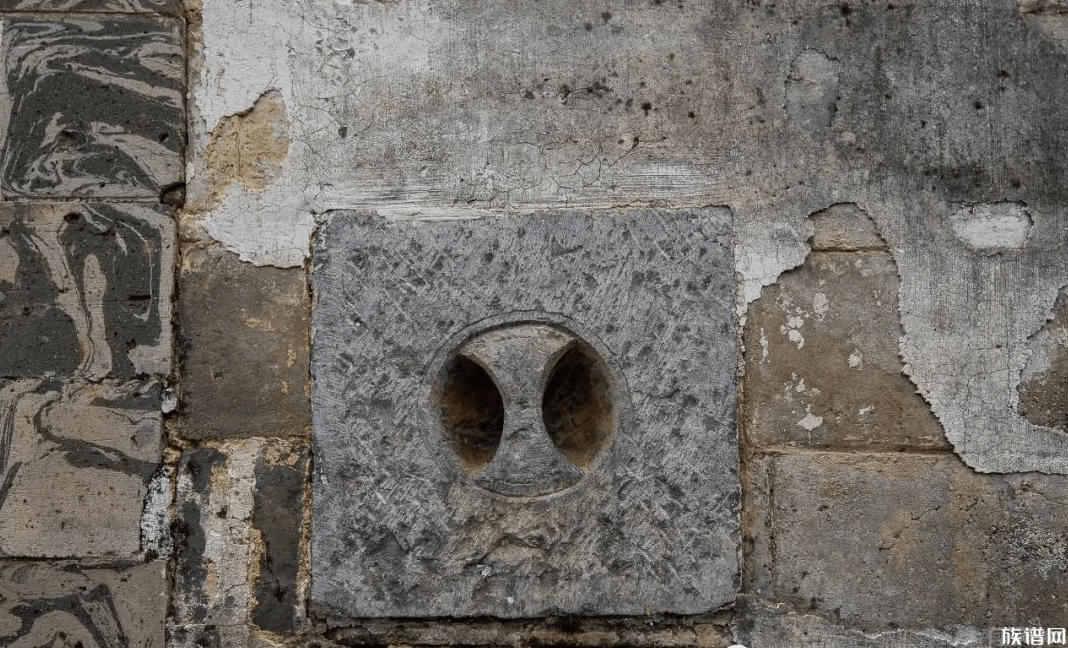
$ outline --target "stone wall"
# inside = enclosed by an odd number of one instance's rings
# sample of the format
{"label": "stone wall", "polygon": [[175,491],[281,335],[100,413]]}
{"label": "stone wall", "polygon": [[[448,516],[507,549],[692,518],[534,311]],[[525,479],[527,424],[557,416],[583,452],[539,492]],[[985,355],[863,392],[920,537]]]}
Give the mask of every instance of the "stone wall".
{"label": "stone wall", "polygon": [[1063,0],[601,0],[0,0],[0,645],[24,647],[401,646],[633,646],[943,648],[1068,644],[1068,510],[1068,4]]}

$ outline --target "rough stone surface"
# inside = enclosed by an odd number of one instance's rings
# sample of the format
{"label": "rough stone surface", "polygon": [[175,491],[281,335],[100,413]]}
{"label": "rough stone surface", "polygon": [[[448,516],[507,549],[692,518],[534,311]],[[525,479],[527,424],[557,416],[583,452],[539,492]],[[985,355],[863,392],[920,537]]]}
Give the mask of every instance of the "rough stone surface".
{"label": "rough stone surface", "polygon": [[[316,464],[313,477],[312,602],[321,613],[340,617],[427,616],[692,613],[713,610],[733,600],[738,584],[738,491],[734,412],[733,271],[726,245],[731,226],[728,209],[539,214],[447,221],[390,221],[350,212],[333,212],[316,235],[313,279],[316,292],[313,403]],[[547,429],[558,411],[579,418],[600,397],[610,403],[608,442],[596,447],[597,432],[569,447],[571,434],[553,443],[582,474],[576,484],[546,496],[506,496],[480,486],[477,451],[493,434],[493,394],[504,401],[502,451],[519,448],[509,462],[548,455],[506,437],[513,434],[534,443],[538,400]],[[550,377],[543,396],[538,378],[514,378],[515,372],[562,370],[544,357],[566,347],[573,336],[589,363],[568,378],[560,406]],[[513,353],[533,329],[533,350]],[[581,432],[595,429],[596,414],[572,429]],[[482,368],[467,373],[465,356]],[[581,449],[594,453],[583,465]]]}
{"label": "rough stone surface", "polygon": [[179,295],[183,401],[181,435],[191,439],[305,435],[310,425],[308,374],[308,302],[306,278],[303,271],[256,267],[238,260],[237,255],[214,248],[188,252],[179,276]]}
{"label": "rough stone surface", "polygon": [[132,378],[143,375],[164,376],[171,366],[171,300],[173,280],[175,231],[168,208],[127,204],[71,203],[0,204],[0,349],[0,378],[30,378],[72,374],[95,380],[106,377]]}
{"label": "rough stone surface", "polygon": [[94,385],[45,378],[0,382],[0,552],[8,556],[43,557],[127,557],[140,551],[141,516],[149,482],[161,461],[162,433],[158,407],[160,388],[158,382],[106,382]]}
{"label": "rough stone surface", "polygon": [[49,647],[68,646],[86,648],[162,648],[164,639],[164,619],[167,601],[167,573],[165,560],[143,564],[88,565],[63,563],[2,561],[0,565],[0,644],[14,647]]}
{"label": "rough stone surface", "polygon": [[838,205],[813,216],[812,250],[803,266],[782,275],[777,283],[763,289],[761,299],[751,303],[744,331],[745,356],[745,426],[750,442],[758,446],[909,448],[949,448],[939,423],[903,371],[897,348],[903,332],[899,323],[897,267],[867,215],[852,205]]}
{"label": "rough stone surface", "polygon": [[104,15],[98,17],[37,19],[21,17],[4,20],[1,54],[4,67],[3,107],[6,142],[0,167],[0,189],[6,197],[91,197],[159,199],[163,190],[183,181],[184,115],[184,23],[178,19]]}
{"label": "rough stone surface", "polygon": [[1062,627],[1068,612],[1068,601],[1054,594],[1068,586],[1068,484],[1063,476],[1028,475],[990,476],[973,473],[955,457],[946,455],[806,453],[768,457],[759,463],[767,478],[768,505],[759,514],[761,526],[752,531],[758,543],[766,543],[754,565],[760,596],[827,619],[844,627],[871,631],[933,629],[949,631],[959,625],[983,628],[1010,626]]}

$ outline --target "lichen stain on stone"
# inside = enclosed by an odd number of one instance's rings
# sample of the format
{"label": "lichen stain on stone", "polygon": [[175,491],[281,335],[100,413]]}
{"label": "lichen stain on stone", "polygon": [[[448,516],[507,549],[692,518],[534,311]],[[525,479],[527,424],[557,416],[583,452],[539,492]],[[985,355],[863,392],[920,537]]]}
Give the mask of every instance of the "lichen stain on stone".
{"label": "lichen stain on stone", "polygon": [[213,201],[218,201],[232,183],[239,182],[249,191],[263,191],[281,175],[283,162],[288,154],[290,143],[290,122],[280,91],[270,90],[259,97],[249,110],[222,118],[212,132],[205,154],[212,175],[211,194]]}
{"label": "lichen stain on stone", "polygon": [[1033,424],[1068,432],[1068,286],[1061,290],[1053,307],[1051,320],[1028,340],[1028,348],[1032,353],[1023,371],[1021,382],[1018,388],[1020,413]]}

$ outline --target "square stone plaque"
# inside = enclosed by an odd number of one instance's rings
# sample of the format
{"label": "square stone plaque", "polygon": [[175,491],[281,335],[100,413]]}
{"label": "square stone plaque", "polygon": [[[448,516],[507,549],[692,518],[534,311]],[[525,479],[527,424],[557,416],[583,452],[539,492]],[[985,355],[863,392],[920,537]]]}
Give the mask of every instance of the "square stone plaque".
{"label": "square stone plaque", "polygon": [[313,419],[315,460],[312,548],[312,599],[319,613],[344,617],[497,616],[687,614],[714,610],[734,600],[739,582],[739,492],[735,422],[736,337],[733,323],[734,283],[729,241],[731,214],[726,208],[539,214],[468,219],[395,221],[351,212],[333,212],[318,230],[314,243]]}

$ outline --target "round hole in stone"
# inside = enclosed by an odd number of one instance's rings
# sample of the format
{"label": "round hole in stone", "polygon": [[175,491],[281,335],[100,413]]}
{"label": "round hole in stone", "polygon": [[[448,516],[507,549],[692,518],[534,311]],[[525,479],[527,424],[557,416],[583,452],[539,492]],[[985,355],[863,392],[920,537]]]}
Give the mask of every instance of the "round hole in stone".
{"label": "round hole in stone", "polygon": [[453,448],[466,472],[472,473],[484,468],[492,459],[500,443],[504,425],[504,410],[503,399],[489,374],[478,364],[464,357],[457,357],[447,370],[440,398],[440,412],[446,440]]}
{"label": "round hole in stone", "polygon": [[550,376],[543,396],[542,415],[546,429],[556,447],[576,466],[583,468],[589,465],[613,434],[615,426],[608,373],[593,351],[584,344],[578,344],[566,353],[556,364]]}

